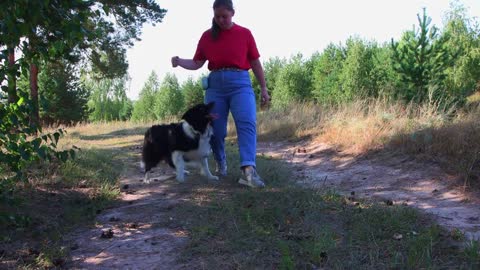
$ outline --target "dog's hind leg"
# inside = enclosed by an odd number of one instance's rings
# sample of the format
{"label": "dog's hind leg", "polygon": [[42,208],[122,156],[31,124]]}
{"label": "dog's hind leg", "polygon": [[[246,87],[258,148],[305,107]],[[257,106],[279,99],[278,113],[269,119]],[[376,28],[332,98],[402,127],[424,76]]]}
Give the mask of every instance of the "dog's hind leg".
{"label": "dog's hind leg", "polygon": [[217,176],[212,175],[212,174],[209,169],[208,161],[208,157],[207,159],[206,157],[201,159],[201,166],[200,173],[208,178],[208,180],[212,180],[217,181],[219,180],[219,177]]}
{"label": "dog's hind leg", "polygon": [[148,162],[146,163],[142,161],[141,163],[141,167],[144,168],[144,178],[143,182],[147,184],[151,182],[150,177],[150,175],[152,168],[156,166],[156,164],[148,163]]}

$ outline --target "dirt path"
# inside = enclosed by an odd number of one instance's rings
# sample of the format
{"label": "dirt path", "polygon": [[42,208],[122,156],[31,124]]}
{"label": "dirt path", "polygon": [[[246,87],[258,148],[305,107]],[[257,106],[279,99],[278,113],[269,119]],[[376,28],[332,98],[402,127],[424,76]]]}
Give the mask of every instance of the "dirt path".
{"label": "dirt path", "polygon": [[187,236],[184,229],[176,226],[169,214],[182,199],[188,190],[175,182],[172,178],[173,172],[167,168],[162,167],[157,169],[153,175],[156,181],[147,185],[142,183],[143,174],[132,164],[127,173],[121,180],[122,194],[121,203],[113,208],[107,210],[97,216],[95,227],[78,231],[71,236],[72,242],[71,261],[67,267],[71,269],[184,269],[183,265],[178,265],[177,255],[187,242]]}
{"label": "dirt path", "polygon": [[480,239],[480,196],[463,192],[456,177],[447,174],[434,164],[419,163],[407,156],[358,158],[353,154],[338,152],[326,144],[308,142],[296,144],[274,143],[266,143],[259,146],[258,152],[287,161],[294,167],[294,171],[301,183],[307,186],[317,188],[332,188],[348,196],[352,194],[357,197],[378,199],[389,203],[410,205],[432,215],[437,222],[451,231],[458,229],[460,232],[464,233],[467,239]]}
{"label": "dirt path", "polygon": [[[480,239],[480,210],[478,197],[465,194],[455,187],[455,177],[446,174],[434,164],[419,164],[407,157],[373,158],[360,158],[346,153],[338,152],[324,144],[303,143],[299,144],[273,143],[260,143],[258,149],[258,153],[284,160],[291,165],[299,182],[304,185],[315,188],[332,188],[349,196],[353,193],[357,197],[378,199],[396,204],[407,204],[433,215],[439,224],[451,230],[458,229],[470,239]],[[187,265],[177,265],[178,252],[188,244],[188,233],[182,227],[178,227],[169,214],[177,204],[182,203],[191,188],[188,183],[179,184],[172,178],[173,171],[164,167],[158,169],[153,177],[158,180],[146,186],[141,181],[143,175],[134,162],[121,180],[122,196],[120,204],[97,215],[96,227],[76,231],[70,238],[72,242],[71,260],[68,269],[188,269]]]}

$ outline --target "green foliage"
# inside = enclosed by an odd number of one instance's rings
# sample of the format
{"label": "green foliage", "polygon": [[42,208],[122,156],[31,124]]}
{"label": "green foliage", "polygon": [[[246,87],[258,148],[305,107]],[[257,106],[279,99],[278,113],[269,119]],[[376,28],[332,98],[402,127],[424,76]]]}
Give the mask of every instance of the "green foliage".
{"label": "green foliage", "polygon": [[122,121],[130,119],[132,105],[131,102],[126,95],[126,86],[128,82],[128,78],[124,77],[122,78],[111,79],[105,78],[99,81],[95,79],[85,79],[84,84],[91,92],[90,98],[88,104],[90,111],[89,119],[92,121],[113,121],[120,120]]}
{"label": "green foliage", "polygon": [[464,254],[467,260],[468,260],[478,267],[479,265],[480,267],[480,240],[470,240],[467,244],[464,249]]}
{"label": "green foliage", "polygon": [[388,95],[394,91],[397,83],[394,72],[391,65],[391,51],[389,47],[380,47],[374,42],[369,42],[356,38],[351,38],[347,40],[346,46],[330,44],[326,49],[313,60],[314,65],[312,78],[313,90],[313,96],[317,102],[338,104],[336,103],[347,102],[357,98],[377,97],[380,95]]}
{"label": "green foliage", "polygon": [[[166,11],[153,1],[149,0],[114,1],[99,1],[67,0],[53,1],[7,0],[2,2],[0,32],[0,47],[7,47],[9,52],[14,52],[16,48],[21,51],[22,58],[18,61],[22,67],[29,66],[34,67],[43,61],[48,62],[64,59],[72,63],[77,63],[83,59],[85,64],[89,62],[94,73],[102,78],[107,78],[111,79],[124,76],[128,66],[126,59],[126,48],[132,46],[134,41],[138,39],[143,24],[147,22],[157,23],[161,22]],[[31,90],[31,96],[33,109],[32,120],[37,122],[38,108],[38,94],[33,83]],[[14,81],[18,74],[8,79],[8,92],[10,97],[15,97]],[[37,78],[37,73],[30,74],[34,82]],[[25,68],[22,73],[26,76],[27,72]],[[6,76],[0,73],[0,77]]]}
{"label": "green foliage", "polygon": [[373,68],[373,45],[367,43],[360,39],[355,39],[351,38],[347,40],[346,55],[340,79],[342,84],[343,96],[343,100],[348,101],[352,100],[356,97],[363,97],[376,96],[376,90],[373,85],[374,81],[371,77],[371,75]]}
{"label": "green foliage", "polygon": [[294,258],[292,258],[291,252],[287,242],[283,241],[279,241],[278,244],[281,255],[281,259],[279,269],[286,270],[291,270],[295,269],[295,265]]}
{"label": "green foliage", "polygon": [[339,45],[329,44],[325,50],[319,55],[317,61],[315,61],[313,77],[312,81],[313,87],[313,96],[317,102],[336,103],[340,102],[343,97],[340,79],[346,57],[345,49]]}
{"label": "green foliage", "polygon": [[112,48],[110,43],[102,52],[93,51],[91,59],[92,63],[92,73],[95,74],[97,79],[105,78],[110,79],[121,77],[127,73],[128,69],[128,64],[126,61],[126,49],[121,47],[116,47]]}
{"label": "green foliage", "polygon": [[163,119],[170,116],[177,116],[184,111],[184,99],[181,91],[179,85],[178,80],[175,75],[167,73],[160,87],[160,90],[156,93],[155,98],[155,103],[154,108],[157,119]]}
{"label": "green foliage", "polygon": [[452,2],[452,10],[448,13],[442,37],[447,40],[445,44],[448,54],[459,56],[454,59],[454,64],[447,69],[446,88],[450,97],[454,97],[463,102],[467,96],[473,93],[479,85],[480,79],[480,27],[477,21],[470,19],[466,16],[466,8],[457,2]]}
{"label": "green foliage", "polygon": [[68,157],[74,157],[75,154],[74,149],[63,151],[56,151],[57,143],[64,132],[61,128],[52,133],[40,134],[41,130],[37,127],[29,124],[28,116],[30,112],[31,105],[25,103],[25,98],[20,98],[18,102],[7,104],[0,102],[0,158],[2,166],[7,171],[1,175],[0,197],[13,186],[3,186],[7,182],[14,183],[8,180],[18,180],[23,179],[23,170],[32,162],[40,159],[49,160],[56,158],[66,162]]}
{"label": "green foliage", "polygon": [[203,90],[201,83],[201,78],[196,81],[194,81],[190,76],[181,86],[180,88],[184,98],[184,106],[185,108],[189,108],[197,104],[202,103],[204,102],[204,98],[205,90]]}
{"label": "green foliage", "polygon": [[254,74],[252,70],[249,70],[249,75],[253,90],[255,94],[255,96],[259,96],[261,90],[260,85]]}
{"label": "green foliage", "polygon": [[311,64],[303,59],[303,55],[299,54],[292,58],[279,73],[276,79],[275,91],[272,94],[272,105],[275,107],[283,107],[293,101],[301,102],[311,98],[311,90],[312,86],[311,79]]}
{"label": "green foliage", "polygon": [[48,125],[59,124],[69,125],[86,120],[88,116],[88,111],[87,104],[89,93],[85,87],[79,83],[79,79],[74,66],[64,61],[50,62],[44,66],[39,76],[39,93],[41,98],[40,109],[40,115],[42,122]]}
{"label": "green foliage", "polygon": [[[142,25],[147,22],[158,23],[162,21],[166,11],[153,1],[147,0],[115,1],[89,1],[75,0],[47,1],[7,0],[2,3],[2,9],[0,13],[3,23],[0,28],[1,37],[0,44],[12,44],[18,47],[22,38],[28,37],[28,40],[23,41],[27,46],[21,46],[22,52],[29,60],[38,57],[45,59],[56,59],[66,57],[74,61],[86,56],[91,60],[96,68],[105,72],[108,77],[117,77],[125,74],[126,68],[125,46],[132,46],[134,41],[140,36]],[[114,69],[108,68],[111,63],[116,63]],[[80,55],[81,50],[84,54]]]}
{"label": "green foliage", "polygon": [[152,71],[139,94],[139,99],[135,102],[133,106],[132,119],[134,121],[148,121],[155,120],[156,116],[154,108],[155,100],[156,93],[158,92],[160,87],[160,83],[157,74],[153,71]]}
{"label": "green foliage", "polygon": [[400,80],[399,75],[395,71],[392,64],[393,60],[392,59],[393,52],[390,45],[389,47],[386,43],[385,45],[372,48],[373,52],[372,58],[373,66],[370,75],[372,80],[371,84],[374,90],[373,90],[371,95],[374,96],[392,97],[395,98],[399,91]]}
{"label": "green foliage", "polygon": [[404,92],[400,93],[406,101],[413,100],[417,102],[424,102],[432,92],[439,94],[445,91],[445,87],[446,69],[453,65],[453,59],[457,55],[448,52],[446,46],[448,39],[448,35],[438,39],[437,28],[434,26],[429,28],[432,19],[427,16],[424,8],[423,16],[418,15],[419,29],[414,29],[404,33],[400,42],[395,42],[392,40],[393,57],[394,61],[393,66],[396,72],[398,72],[404,87]]}
{"label": "green foliage", "polygon": [[276,83],[278,79],[278,76],[280,72],[285,66],[288,60],[284,59],[280,59],[279,57],[269,58],[264,64],[264,71],[267,88],[270,92],[271,97],[275,91],[276,87]]}
{"label": "green foliage", "polygon": [[[274,92],[276,88],[276,82],[281,69],[283,69],[287,62],[287,59],[281,59],[278,57],[274,57],[268,59],[263,65],[265,79],[267,88],[271,97],[272,97]],[[250,77],[255,94],[256,97],[260,96],[260,85],[253,72],[250,70]]]}

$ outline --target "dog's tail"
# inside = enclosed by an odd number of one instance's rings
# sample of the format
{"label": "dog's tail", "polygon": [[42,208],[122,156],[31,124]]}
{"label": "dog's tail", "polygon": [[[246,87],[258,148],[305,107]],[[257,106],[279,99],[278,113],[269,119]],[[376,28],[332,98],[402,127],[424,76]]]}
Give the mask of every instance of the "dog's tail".
{"label": "dog's tail", "polygon": [[150,127],[146,132],[144,138],[145,142],[151,143],[153,142],[152,131]]}

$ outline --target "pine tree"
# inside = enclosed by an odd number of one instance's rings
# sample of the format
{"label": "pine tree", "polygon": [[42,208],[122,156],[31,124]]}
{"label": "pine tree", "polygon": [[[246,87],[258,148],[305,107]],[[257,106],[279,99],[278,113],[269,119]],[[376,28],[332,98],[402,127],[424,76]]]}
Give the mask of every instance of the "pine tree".
{"label": "pine tree", "polygon": [[184,104],[185,108],[189,108],[197,104],[205,102],[204,101],[204,96],[205,92],[202,87],[200,79],[199,78],[196,82],[190,77],[184,82],[180,88],[182,93],[183,93],[184,99]]}
{"label": "pine tree", "polygon": [[155,104],[154,106],[157,119],[163,119],[166,117],[174,116],[178,116],[184,109],[184,101],[182,93],[179,86],[178,80],[175,75],[168,73],[165,77],[160,87],[160,90],[156,93],[155,98]]}
{"label": "pine tree", "polygon": [[154,108],[155,102],[155,98],[156,94],[159,90],[160,85],[158,77],[156,73],[152,71],[144,85],[139,94],[139,99],[133,104],[132,120],[137,121],[149,121],[157,119],[156,114]]}
{"label": "pine tree", "polygon": [[404,33],[400,42],[394,42],[393,39],[391,44],[393,51],[393,66],[395,70],[400,75],[404,88],[403,98],[408,101],[412,100],[419,102],[426,100],[429,95],[429,91],[434,91],[438,95],[442,95],[445,88],[446,69],[453,64],[453,57],[446,49],[445,45],[448,39],[447,37],[442,38],[438,38],[438,29],[434,26],[430,28],[431,18],[427,17],[425,8],[423,10],[423,16],[417,15],[419,24],[419,29],[414,29]]}

